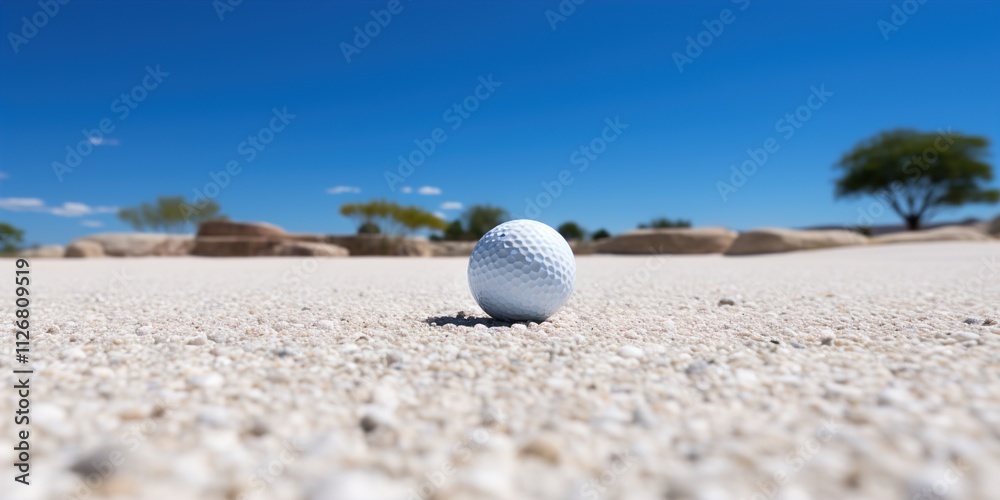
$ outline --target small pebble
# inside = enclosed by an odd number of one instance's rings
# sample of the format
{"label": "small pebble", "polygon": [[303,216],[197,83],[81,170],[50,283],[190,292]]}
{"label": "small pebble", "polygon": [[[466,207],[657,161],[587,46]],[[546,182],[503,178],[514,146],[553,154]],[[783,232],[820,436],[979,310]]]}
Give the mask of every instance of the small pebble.
{"label": "small pebble", "polygon": [[965,324],[973,325],[974,324],[978,324],[979,322],[980,321],[976,318],[972,317],[966,317],[964,321]]}
{"label": "small pebble", "polygon": [[955,336],[961,341],[967,341],[972,340],[977,341],[980,339],[980,335],[970,332],[961,332]]}
{"label": "small pebble", "polygon": [[720,300],[719,299],[718,306],[735,306],[736,302],[732,299],[728,298],[724,298]]}
{"label": "small pebble", "polygon": [[560,453],[558,445],[552,439],[546,438],[535,438],[530,441],[521,448],[520,453],[527,456],[533,456],[544,460],[553,465],[558,465],[560,461]]}
{"label": "small pebble", "polygon": [[402,363],[405,359],[403,354],[398,351],[390,350],[385,353],[386,364],[390,366],[397,363]]}
{"label": "small pebble", "polygon": [[135,334],[140,336],[145,335],[149,335],[153,333],[154,331],[153,327],[146,325],[148,326],[142,326],[138,327],[135,331]]}
{"label": "small pebble", "polygon": [[[110,448],[105,448],[80,457],[70,466],[69,470],[73,471],[83,478],[96,474],[98,477],[107,472],[100,469],[100,465],[108,461],[108,457],[113,450]],[[111,473],[115,472],[112,467]]]}
{"label": "small pebble", "polygon": [[262,436],[270,432],[270,428],[266,422],[258,417],[254,419],[251,425],[247,430],[248,433],[253,436],[258,437]]}
{"label": "small pebble", "polygon": [[691,375],[699,375],[704,373],[708,370],[708,366],[706,362],[700,360],[690,364],[685,370],[685,373],[690,376]]}
{"label": "small pebble", "polygon": [[982,326],[992,326],[997,324],[997,321],[991,318],[987,318],[983,321]]}
{"label": "small pebble", "polygon": [[378,425],[378,420],[369,414],[365,414],[361,419],[359,423],[364,432],[370,433],[377,429]]}
{"label": "small pebble", "polygon": [[631,345],[627,345],[621,347],[618,352],[619,356],[626,358],[641,358],[644,354],[643,350],[637,347]]}

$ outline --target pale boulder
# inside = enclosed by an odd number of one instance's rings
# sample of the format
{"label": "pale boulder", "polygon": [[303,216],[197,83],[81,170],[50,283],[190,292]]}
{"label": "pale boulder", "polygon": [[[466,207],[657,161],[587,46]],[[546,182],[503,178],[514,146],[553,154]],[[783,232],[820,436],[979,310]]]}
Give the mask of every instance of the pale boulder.
{"label": "pale boulder", "polygon": [[641,229],[628,232],[611,238],[605,239],[593,244],[594,253],[611,254],[703,254],[722,253],[730,246],[737,237],[736,232],[723,228],[708,227],[704,228]]}
{"label": "pale boulder", "polygon": [[77,240],[68,245],[65,253],[65,257],[72,258],[82,258],[103,257],[105,254],[102,246],[97,242],[85,240]]}
{"label": "pale boulder", "polygon": [[189,255],[194,245],[194,238],[189,235],[184,235],[153,233],[101,233],[87,236],[79,241],[92,241],[102,246],[105,255],[119,257],[173,256]]}
{"label": "pale boulder", "polygon": [[347,257],[349,254],[348,250],[342,247],[332,244],[301,241],[287,241],[278,245],[274,250],[276,256],[298,256],[321,257]]}
{"label": "pale boulder", "polygon": [[260,257],[277,255],[279,247],[287,242],[280,238],[252,237],[224,236],[215,236],[211,237],[199,237],[195,239],[195,243],[191,254],[196,256],[217,257]]}
{"label": "pale boulder", "polygon": [[18,254],[19,257],[32,258],[62,258],[65,254],[65,247],[57,245],[49,245],[40,247],[22,250]]}
{"label": "pale boulder", "polygon": [[429,241],[424,239],[397,237],[378,235],[363,234],[359,235],[327,236],[324,242],[346,248],[352,256],[405,256],[428,257],[433,255],[432,247]]}
{"label": "pale boulder", "polygon": [[590,255],[595,253],[596,242],[590,241],[573,240],[568,242],[574,255]]}
{"label": "pale boulder", "polygon": [[877,244],[905,243],[928,242],[957,241],[992,241],[993,239],[987,233],[980,229],[967,226],[945,226],[927,230],[899,232],[873,237],[871,241]]}
{"label": "pale boulder", "polygon": [[466,257],[470,256],[477,242],[475,241],[434,241],[430,243],[433,257]]}
{"label": "pale boulder", "polygon": [[279,238],[287,236],[287,233],[280,227],[270,224],[261,222],[255,223],[251,223],[228,221],[207,221],[200,224],[197,233],[197,237],[260,237]]}
{"label": "pale boulder", "polygon": [[726,252],[726,255],[747,255],[777,253],[838,247],[868,244],[868,238],[855,232],[844,230],[795,230],[772,228],[762,228],[741,233]]}

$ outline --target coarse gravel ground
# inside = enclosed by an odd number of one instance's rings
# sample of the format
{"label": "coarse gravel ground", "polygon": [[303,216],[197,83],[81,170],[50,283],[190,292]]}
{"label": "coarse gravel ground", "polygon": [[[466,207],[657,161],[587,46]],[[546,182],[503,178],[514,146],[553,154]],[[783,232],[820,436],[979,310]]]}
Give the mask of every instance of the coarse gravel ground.
{"label": "coarse gravel ground", "polygon": [[[32,486],[15,485],[11,466],[0,490],[2,498],[457,499],[997,498],[1000,487],[1000,323],[1000,263],[1000,243],[935,243],[853,248],[753,257],[691,256],[579,257],[577,291],[558,315],[543,324],[502,324],[486,318],[467,290],[464,258],[231,259],[181,258],[32,261]],[[0,308],[4,321],[0,367],[6,379],[0,434],[6,444],[14,438],[13,284]],[[13,464],[12,445],[0,454]],[[12,259],[3,266],[13,276]]]}

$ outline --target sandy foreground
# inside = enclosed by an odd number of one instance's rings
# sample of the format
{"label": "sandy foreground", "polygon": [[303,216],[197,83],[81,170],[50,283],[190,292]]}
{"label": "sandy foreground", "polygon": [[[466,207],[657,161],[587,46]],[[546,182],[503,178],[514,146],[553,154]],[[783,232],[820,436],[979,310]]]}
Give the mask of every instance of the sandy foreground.
{"label": "sandy foreground", "polygon": [[[348,258],[34,260],[32,266],[32,486],[14,485],[9,464],[0,498],[152,498],[469,499],[994,498],[1000,489],[1000,324],[982,325],[1000,317],[1000,243],[945,243],[855,248],[745,258],[657,256],[578,258],[578,286],[569,304],[547,323],[509,326],[486,318],[469,294],[465,279],[466,259]],[[0,366],[7,386],[0,423],[4,462],[13,464],[13,284],[0,308],[4,321]],[[2,266],[13,276],[12,259]]]}

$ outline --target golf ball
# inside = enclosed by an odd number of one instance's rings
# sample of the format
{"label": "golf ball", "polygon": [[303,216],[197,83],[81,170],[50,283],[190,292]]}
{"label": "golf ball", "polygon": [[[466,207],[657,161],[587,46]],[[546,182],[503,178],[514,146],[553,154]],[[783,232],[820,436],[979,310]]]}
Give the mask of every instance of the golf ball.
{"label": "golf ball", "polygon": [[547,225],[533,220],[515,220],[500,224],[485,234],[475,246],[469,261],[468,272],[469,285],[473,296],[481,308],[493,318],[504,321],[543,321],[555,313],[571,296],[575,284],[576,266],[573,252],[565,239],[556,231]]}

